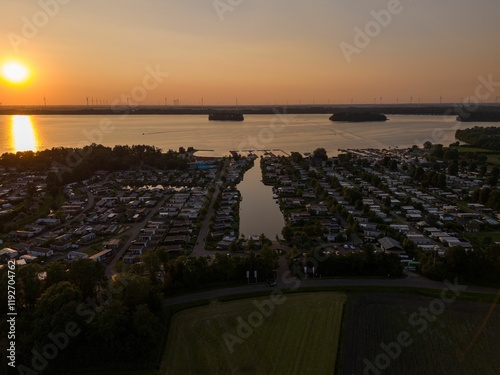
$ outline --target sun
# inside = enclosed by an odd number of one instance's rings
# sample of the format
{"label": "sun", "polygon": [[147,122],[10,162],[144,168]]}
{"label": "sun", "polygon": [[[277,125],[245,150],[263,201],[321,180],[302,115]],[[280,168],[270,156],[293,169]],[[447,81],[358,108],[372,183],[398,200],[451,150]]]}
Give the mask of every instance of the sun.
{"label": "sun", "polygon": [[29,77],[30,73],[28,68],[24,65],[18,62],[13,61],[3,64],[1,72],[4,79],[10,83],[15,84],[20,84],[26,82]]}

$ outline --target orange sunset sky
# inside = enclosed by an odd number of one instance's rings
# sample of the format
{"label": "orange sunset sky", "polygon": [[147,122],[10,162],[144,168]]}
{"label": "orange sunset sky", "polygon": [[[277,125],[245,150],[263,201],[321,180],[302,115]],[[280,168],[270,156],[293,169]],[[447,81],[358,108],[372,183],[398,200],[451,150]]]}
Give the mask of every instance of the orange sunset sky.
{"label": "orange sunset sky", "polygon": [[[500,2],[496,0],[417,0],[348,0],[150,0],[61,0],[17,1],[8,0],[0,4],[0,64],[15,60],[29,68],[30,76],[26,82],[14,84],[5,77],[0,78],[0,102],[4,105],[41,105],[45,97],[48,105],[85,104],[87,97],[110,104],[131,95],[137,86],[142,86],[149,67],[169,74],[150,90],[140,104],[171,104],[175,98],[185,105],[209,104],[238,104],[311,103],[371,103],[381,98],[384,103],[409,102],[411,97],[427,102],[455,102],[474,94],[481,76],[500,82]],[[355,42],[358,29],[373,34],[361,44]],[[484,101],[495,102],[500,95],[500,85]],[[346,58],[346,45],[357,51]]]}

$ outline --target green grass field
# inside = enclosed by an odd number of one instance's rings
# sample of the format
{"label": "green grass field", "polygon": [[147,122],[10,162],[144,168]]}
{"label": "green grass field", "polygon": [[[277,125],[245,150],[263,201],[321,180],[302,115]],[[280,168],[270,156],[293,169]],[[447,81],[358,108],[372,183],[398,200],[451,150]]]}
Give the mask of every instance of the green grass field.
{"label": "green grass field", "polygon": [[457,148],[456,149],[461,153],[468,153],[472,152],[481,153],[486,153],[484,154],[492,153],[495,151],[481,148],[474,147],[462,146]]}
{"label": "green grass field", "polygon": [[488,163],[490,163],[497,166],[500,166],[500,155],[488,155]]}
{"label": "green grass field", "polygon": [[490,150],[479,148],[460,146],[462,147],[455,148],[457,149],[459,153],[463,154],[468,153],[476,153],[483,154],[487,155],[488,159],[487,162],[493,165],[500,165],[500,156],[498,152],[499,151]]}
{"label": "green grass field", "polygon": [[487,232],[471,233],[467,233],[467,237],[472,238],[481,244],[485,237],[491,237],[493,243],[494,242],[500,242],[500,231],[495,231],[497,232]]}
{"label": "green grass field", "polygon": [[[173,316],[160,372],[161,375],[172,374],[271,374],[275,375],[286,374],[333,374],[338,349],[343,308],[346,300],[344,295],[332,292],[318,292],[318,293],[283,295],[279,298],[280,304],[273,304],[263,315],[255,305],[255,301],[261,304],[271,297],[261,297],[221,303],[215,302],[210,305],[181,311]],[[243,322],[254,323],[245,331]]]}

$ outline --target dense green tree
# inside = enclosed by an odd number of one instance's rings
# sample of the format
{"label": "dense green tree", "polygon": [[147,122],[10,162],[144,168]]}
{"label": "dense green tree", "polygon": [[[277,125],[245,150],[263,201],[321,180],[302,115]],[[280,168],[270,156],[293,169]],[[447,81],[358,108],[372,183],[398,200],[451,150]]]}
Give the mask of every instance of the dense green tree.
{"label": "dense green tree", "polygon": [[233,262],[230,256],[220,253],[216,253],[210,269],[212,276],[211,275],[212,280],[216,281],[228,281],[235,275],[231,275],[231,271],[234,266]]}
{"label": "dense green tree", "polygon": [[445,258],[448,268],[449,272],[455,275],[465,275],[468,264],[468,256],[466,251],[461,247],[452,247],[447,250],[445,254]]}
{"label": "dense green tree", "polygon": [[284,226],[282,230],[282,235],[285,241],[287,242],[291,242],[294,232],[291,226],[287,224],[287,225]]}
{"label": "dense green tree", "polygon": [[495,186],[498,185],[498,181],[499,179],[498,175],[491,174],[486,181],[487,184],[491,186]]}
{"label": "dense green tree", "polygon": [[143,304],[136,307],[131,320],[133,328],[135,332],[134,339],[134,345],[137,345],[137,350],[141,353],[145,353],[158,344],[162,332],[158,330],[160,323],[159,318],[154,314],[151,311],[147,305]]}
{"label": "dense green tree", "polygon": [[451,175],[455,176],[457,175],[459,170],[458,163],[454,162],[450,163],[448,167],[448,174]]}
{"label": "dense green tree", "polygon": [[420,181],[425,172],[423,168],[420,165],[415,171],[413,177],[415,180]]}
{"label": "dense green tree", "polygon": [[393,254],[380,253],[374,253],[371,251],[352,253],[345,255],[341,255],[331,254],[319,263],[317,272],[323,276],[368,276],[399,277],[403,275],[403,268],[398,256]]}
{"label": "dense green tree", "polygon": [[161,260],[159,255],[159,251],[155,250],[156,251],[148,251],[144,253],[141,257],[141,261],[144,267],[145,272],[149,275],[152,282],[157,281],[157,275],[161,269]]}
{"label": "dense green tree", "polygon": [[275,275],[275,271],[278,267],[278,253],[267,244],[260,250],[258,257],[260,261],[259,268],[262,273],[262,276],[266,279],[274,279]]}
{"label": "dense green tree", "polygon": [[447,149],[444,154],[444,160],[450,161],[451,160],[458,160],[459,158],[459,153],[457,149],[453,148],[449,149]]}
{"label": "dense green tree", "polygon": [[271,246],[272,244],[272,240],[266,237],[264,233],[261,233],[259,237],[259,241],[261,242],[262,246],[266,245]]}
{"label": "dense green tree", "polygon": [[442,159],[444,156],[445,150],[444,152],[443,145],[441,144],[435,144],[437,145],[433,145],[429,153],[429,155],[438,159]]}
{"label": "dense green tree", "polygon": [[455,137],[461,141],[465,142],[475,147],[488,149],[491,150],[500,150],[500,129],[497,127],[479,127],[477,126],[473,128],[463,129],[458,129],[455,134]]}
{"label": "dense green tree", "polygon": [[16,277],[17,291],[17,305],[19,309],[33,310],[36,304],[38,299],[43,291],[41,280],[43,269],[39,264],[29,264],[24,267],[18,268]]}
{"label": "dense green tree", "polygon": [[91,323],[92,336],[92,341],[96,343],[99,349],[105,356],[112,357],[118,357],[124,354],[127,348],[126,343],[124,339],[127,333],[130,332],[129,317],[130,310],[120,299],[115,298],[101,307],[99,313]]}
{"label": "dense green tree", "polygon": [[45,270],[46,272],[45,287],[47,288],[53,285],[63,281],[68,281],[68,264],[65,262],[53,262],[46,266]]}
{"label": "dense green tree", "polygon": [[328,158],[326,150],[323,148],[316,148],[313,152],[313,158],[318,159],[316,160],[326,161]]}
{"label": "dense green tree", "polygon": [[44,340],[49,332],[65,332],[67,322],[76,322],[80,320],[77,314],[77,307],[82,299],[82,294],[78,287],[66,281],[63,281],[48,288],[41,296],[37,304],[34,316],[33,326],[35,330],[35,337],[40,340]]}
{"label": "dense green tree", "polygon": [[500,168],[498,166],[494,166],[491,171],[490,174],[493,177],[497,177],[497,179],[500,175]]}
{"label": "dense green tree", "polygon": [[303,160],[303,157],[301,153],[297,152],[292,152],[291,154],[291,158],[294,162],[299,163]]}
{"label": "dense green tree", "polygon": [[98,290],[105,285],[106,279],[103,266],[100,262],[95,262],[89,259],[80,259],[69,264],[68,271],[68,280],[72,283],[80,288],[84,298],[95,296]]}

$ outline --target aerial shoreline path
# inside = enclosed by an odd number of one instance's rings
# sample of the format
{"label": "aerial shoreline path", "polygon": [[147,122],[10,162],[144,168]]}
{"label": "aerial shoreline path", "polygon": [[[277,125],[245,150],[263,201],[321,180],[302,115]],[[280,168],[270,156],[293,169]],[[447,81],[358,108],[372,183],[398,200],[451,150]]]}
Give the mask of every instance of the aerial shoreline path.
{"label": "aerial shoreline path", "polygon": [[[178,106],[172,105],[140,105],[132,107],[125,104],[119,106],[101,105],[12,105],[0,105],[0,115],[101,115],[112,116],[135,115],[210,115],[214,110],[241,113],[246,115],[257,114],[275,114],[277,110],[286,114],[331,114],[335,111],[363,112],[370,111],[380,112],[385,114],[422,115],[459,115],[459,110],[463,103],[413,103],[371,104],[367,103],[361,104],[295,104],[278,103],[263,105],[215,105],[211,106],[189,105]],[[487,110],[498,112],[497,104],[493,100],[489,103],[478,103],[478,110]]]}
{"label": "aerial shoreline path", "polygon": [[117,253],[113,255],[113,258],[110,263],[106,266],[105,273],[106,277],[112,278],[118,273],[115,271],[115,267],[119,260],[121,259],[132,243],[132,242],[137,236],[143,228],[145,223],[152,219],[152,218],[165,203],[167,201],[167,197],[164,197],[155,208],[150,211],[143,220],[139,222],[134,224],[128,229],[123,233],[127,233],[127,239],[120,249]]}
{"label": "aerial shoreline path", "polygon": [[[197,257],[210,255],[216,253],[213,251],[209,251],[205,249],[205,245],[209,232],[210,222],[213,216],[215,209],[214,210],[215,202],[221,190],[221,185],[216,183],[214,191],[206,214],[197,237],[197,241],[190,256]],[[220,181],[223,176],[225,176],[228,163],[229,162],[225,161],[220,175],[217,181]]]}
{"label": "aerial shoreline path", "polygon": [[[443,290],[453,283],[444,283],[430,280],[412,272],[406,272],[406,279],[315,279],[303,280],[288,278],[285,283],[282,278],[279,279],[275,288],[268,287],[265,283],[245,285],[236,287],[227,288],[198,292],[171,297],[165,299],[165,305],[170,306],[203,300],[207,300],[234,295],[241,295],[267,291],[271,294],[275,290],[279,290],[285,292],[290,289],[297,287],[296,290],[311,288],[330,287],[378,287],[382,288],[386,287],[419,288],[433,290]],[[475,293],[496,295],[500,295],[500,290],[492,288],[459,285],[460,290],[469,293]]]}

